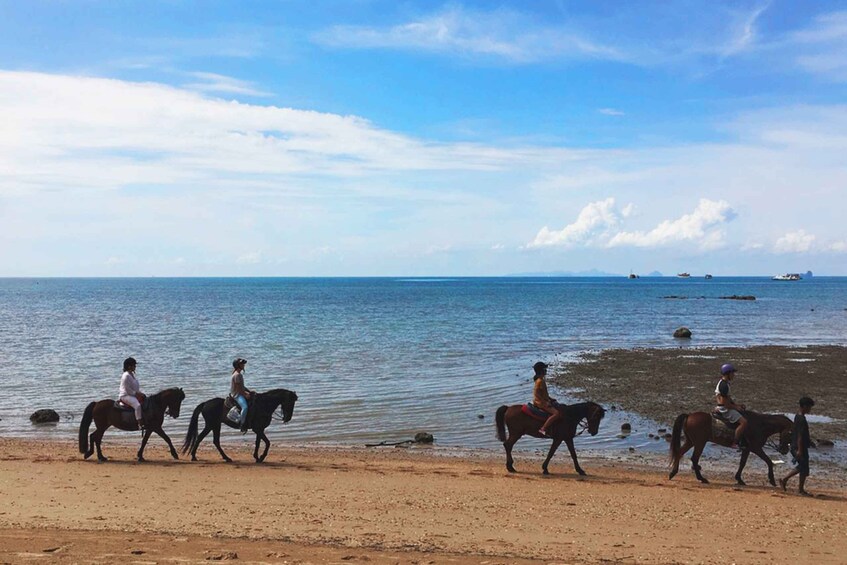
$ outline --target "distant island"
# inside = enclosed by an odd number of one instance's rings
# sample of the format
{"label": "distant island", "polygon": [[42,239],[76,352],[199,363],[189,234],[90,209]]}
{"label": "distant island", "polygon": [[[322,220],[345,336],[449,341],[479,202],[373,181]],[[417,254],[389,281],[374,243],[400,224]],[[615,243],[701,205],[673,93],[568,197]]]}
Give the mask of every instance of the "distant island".
{"label": "distant island", "polygon": [[[508,277],[608,277],[612,278],[619,277],[627,277],[627,275],[607,272],[596,269],[581,271],[559,271],[537,272],[516,273],[504,275]],[[650,277],[660,277],[665,276],[660,272],[654,271],[645,276]]]}

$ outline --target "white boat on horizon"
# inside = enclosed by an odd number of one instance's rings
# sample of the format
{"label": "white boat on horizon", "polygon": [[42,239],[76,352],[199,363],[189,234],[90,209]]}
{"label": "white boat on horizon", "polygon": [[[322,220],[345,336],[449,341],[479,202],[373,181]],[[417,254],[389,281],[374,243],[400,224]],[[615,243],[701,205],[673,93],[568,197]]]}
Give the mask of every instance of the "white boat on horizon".
{"label": "white boat on horizon", "polygon": [[797,273],[788,273],[786,274],[782,274],[772,277],[772,280],[779,281],[798,281],[802,279],[801,275]]}
{"label": "white boat on horizon", "polygon": [[678,273],[677,276],[679,278],[690,278],[691,275],[689,273],[685,272],[683,273]]}

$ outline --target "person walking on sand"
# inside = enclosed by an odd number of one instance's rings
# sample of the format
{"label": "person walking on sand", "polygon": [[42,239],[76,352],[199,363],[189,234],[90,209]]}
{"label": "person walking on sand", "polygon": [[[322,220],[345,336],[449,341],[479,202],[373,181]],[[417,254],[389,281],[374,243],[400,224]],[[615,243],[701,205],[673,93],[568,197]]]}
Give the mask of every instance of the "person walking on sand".
{"label": "person walking on sand", "polygon": [[539,430],[539,434],[547,436],[549,427],[561,418],[561,412],[556,406],[556,401],[550,397],[548,391],[545,379],[547,372],[548,365],[540,361],[533,365],[534,375],[533,403],[536,407],[550,414],[550,415]]}
{"label": "person walking on sand", "polygon": [[127,357],[123,363],[123,373],[121,377],[119,395],[119,400],[124,404],[133,408],[138,425],[141,430],[145,429],[142,410],[142,402],[146,399],[146,395],[140,391],[140,386],[135,374],[137,363],[133,357]]}
{"label": "person walking on sand", "polygon": [[732,364],[726,363],[721,366],[721,378],[716,387],[715,392],[717,403],[715,410],[727,421],[737,425],[735,431],[733,448],[745,446],[744,434],[747,424],[747,420],[740,412],[746,410],[746,406],[742,404],[736,404],[730,394],[730,382],[734,377],[736,370]]}
{"label": "person walking on sand", "polygon": [[805,489],[805,482],[810,473],[809,464],[809,448],[811,444],[808,423],[806,417],[810,412],[815,403],[810,397],[802,397],[799,401],[799,410],[794,419],[793,435],[791,445],[791,451],[796,465],[795,468],[779,481],[784,492],[787,487],[788,480],[799,473],[799,494],[807,496],[811,496]]}
{"label": "person walking on sand", "polygon": [[242,433],[247,433],[247,427],[248,399],[253,398],[254,392],[246,388],[244,382],[244,372],[247,361],[242,358],[237,358],[232,362],[233,370],[231,382],[230,396],[240,405],[240,429]]}

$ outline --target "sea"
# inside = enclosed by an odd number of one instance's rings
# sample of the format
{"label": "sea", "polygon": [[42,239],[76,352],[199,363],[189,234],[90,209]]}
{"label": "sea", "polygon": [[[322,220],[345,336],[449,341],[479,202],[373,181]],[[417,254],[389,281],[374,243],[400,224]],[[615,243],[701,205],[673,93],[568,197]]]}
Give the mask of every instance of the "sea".
{"label": "sea", "polygon": [[[532,394],[532,365],[539,359],[554,365],[576,360],[580,353],[604,348],[847,344],[847,277],[816,277],[794,282],[776,282],[767,277],[716,277],[707,280],[701,277],[583,278],[520,277],[484,278],[39,278],[0,279],[0,365],[4,374],[0,406],[0,437],[75,438],[83,408],[93,400],[117,397],[123,358],[133,355],[138,361],[137,375],[145,393],[179,385],[187,396],[179,419],[167,421],[165,430],[176,440],[182,440],[193,408],[202,401],[228,393],[232,358],[247,358],[246,383],[252,389],[284,388],[296,391],[299,399],[290,423],[274,422],[267,432],[272,441],[298,445],[358,445],[408,440],[421,430],[433,434],[438,447],[503,450],[495,438],[494,415],[497,406],[529,401]],[[596,450],[668,449],[646,436],[657,424],[625,412],[610,412],[597,437],[578,437],[577,447]],[[54,408],[63,418],[57,425],[31,425],[28,415],[40,408]],[[693,329],[693,340],[683,342],[671,336],[679,325]],[[545,449],[545,441],[525,439],[517,448]],[[621,421],[633,422],[632,437],[618,438]],[[581,400],[574,391],[552,390],[563,401]],[[754,295],[756,301],[720,300],[730,295]],[[245,441],[237,431],[227,431],[223,441]],[[666,296],[687,296],[689,300],[667,300]]]}

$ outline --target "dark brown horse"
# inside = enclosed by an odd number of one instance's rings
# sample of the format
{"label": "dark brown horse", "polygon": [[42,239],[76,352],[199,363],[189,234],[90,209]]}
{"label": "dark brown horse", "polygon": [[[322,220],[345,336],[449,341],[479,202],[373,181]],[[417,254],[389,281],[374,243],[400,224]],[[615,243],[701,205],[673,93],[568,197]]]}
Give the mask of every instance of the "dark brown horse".
{"label": "dark brown horse", "polygon": [[[707,484],[708,480],[702,475],[699,460],[706,443],[710,442],[727,447],[733,444],[733,434],[728,432],[718,436],[713,435],[713,416],[705,412],[696,412],[689,414],[680,414],[674,424],[670,446],[670,460],[671,468],[669,479],[673,478],[678,472],[680,459],[692,446],[694,450],[691,458],[692,468],[698,480]],[[739,485],[745,485],[741,475],[751,451],[761,458],[768,466],[768,480],[772,486],[776,486],[773,470],[773,462],[764,451],[764,446],[770,436],[776,433],[780,434],[779,452],[784,455],[789,452],[793,423],[787,416],[776,414],[767,414],[745,411],[744,415],[748,422],[745,432],[746,447],[742,451],[740,462],[735,478]],[[686,442],[680,447],[680,439],[684,432]]]}
{"label": "dark brown horse", "polygon": [[[91,403],[85,409],[79,429],[79,450],[87,460],[93,454],[95,446],[99,462],[107,461],[101,450],[101,441],[106,430],[112,426],[125,431],[138,431],[139,429],[133,412],[117,408],[114,400],[107,399]],[[185,397],[183,389],[174,387],[164,390],[148,398],[149,404],[144,414],[146,428],[137,457],[138,462],[144,462],[143,452],[151,434],[154,432],[165,440],[174,459],[178,459],[178,455],[170,439],[162,428],[165,413],[176,419],[179,415],[180,407]],[[89,437],[88,431],[93,420],[97,429]]]}
{"label": "dark brown horse", "polygon": [[[539,429],[544,422],[525,414],[522,409],[523,405],[500,406],[496,412],[497,438],[503,442],[506,453],[506,467],[509,472],[516,472],[513,465],[512,448],[521,436],[526,434],[537,438],[554,440],[542,467],[544,475],[549,475],[548,467],[549,463],[562,441],[566,443],[573,461],[576,472],[580,475],[586,475],[585,471],[579,465],[573,442],[578,426],[583,419],[587,420],[586,428],[592,437],[598,433],[600,423],[605,414],[605,410],[598,404],[591,402],[585,402],[572,405],[560,405],[563,410],[562,418],[548,431],[548,436],[539,435]],[[505,435],[508,426],[508,437]]]}
{"label": "dark brown horse", "polygon": [[[281,407],[283,424],[290,421],[293,415],[294,405],[298,397],[295,392],[284,389],[275,389],[262,393],[258,393],[248,409],[248,419],[251,429],[256,435],[255,446],[253,456],[257,463],[263,462],[269,450],[270,442],[264,432],[274,418],[274,413],[277,407]],[[239,424],[231,421],[225,416],[224,398],[214,398],[198,405],[193,413],[182,448],[183,455],[190,450],[192,461],[197,461],[196,453],[200,443],[207,436],[209,432],[213,432],[213,443],[224,460],[228,463],[232,461],[221,448],[220,441],[221,424],[225,424],[232,428],[239,429]],[[204,419],[204,430],[198,434],[199,424],[199,417],[202,412]],[[258,453],[260,441],[265,441],[264,452],[260,457]]]}

